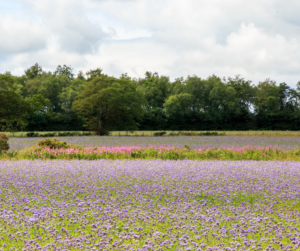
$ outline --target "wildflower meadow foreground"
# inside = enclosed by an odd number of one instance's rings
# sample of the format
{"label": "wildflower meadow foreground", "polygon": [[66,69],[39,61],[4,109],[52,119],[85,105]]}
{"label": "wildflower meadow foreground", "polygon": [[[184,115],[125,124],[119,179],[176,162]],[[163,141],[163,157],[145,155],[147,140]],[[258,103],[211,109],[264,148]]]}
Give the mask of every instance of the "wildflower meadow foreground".
{"label": "wildflower meadow foreground", "polygon": [[261,161],[201,161],[181,160],[177,161],[147,160],[99,160],[95,161],[73,160],[69,161],[63,160],[50,161],[34,160],[0,161],[1,200],[0,217],[0,249],[5,250],[218,250],[300,250],[300,162]]}
{"label": "wildflower meadow foreground", "polygon": [[[157,146],[141,147],[137,146],[117,147],[85,147],[68,145],[67,143],[58,141],[54,144],[65,144],[66,146],[57,148],[46,146],[38,146],[26,148],[16,154],[9,155],[6,157],[14,157],[18,159],[75,159],[79,160],[118,159],[151,159],[174,160],[183,160],[187,159],[192,160],[300,160],[300,149],[288,150],[275,146],[269,146],[265,147],[257,146],[233,147],[227,147],[215,148],[205,147],[197,149],[191,149],[187,144],[184,148],[180,148],[168,146]],[[46,143],[53,144],[51,140]]]}

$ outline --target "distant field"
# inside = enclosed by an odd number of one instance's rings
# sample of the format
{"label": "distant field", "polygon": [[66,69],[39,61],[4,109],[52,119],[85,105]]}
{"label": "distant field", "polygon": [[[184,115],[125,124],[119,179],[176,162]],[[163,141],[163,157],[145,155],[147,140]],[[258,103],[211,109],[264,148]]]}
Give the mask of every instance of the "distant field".
{"label": "distant field", "polygon": [[[212,132],[216,132],[220,134],[224,134],[228,136],[254,136],[275,137],[300,137],[300,131],[210,131]],[[136,131],[132,132],[122,131],[114,131],[113,133],[112,131],[112,136],[152,136],[157,132],[162,132],[160,131]],[[207,131],[165,131],[167,136],[171,134],[185,134],[190,133],[192,137],[193,136],[197,136],[195,135],[202,132],[209,132]]]}
{"label": "distant field", "polygon": [[[27,137],[27,133],[30,133],[28,132],[3,132],[6,134],[10,137]],[[54,133],[61,133],[58,131],[45,131],[41,132],[42,131],[38,132],[34,132],[39,134]],[[69,132],[80,134],[85,133],[88,131],[71,131]]]}
{"label": "distant field", "polygon": [[[130,137],[122,136],[105,136],[101,137],[95,136],[84,136],[78,137],[74,136],[72,137],[54,137],[68,143],[85,147],[102,146],[110,147],[123,146],[142,146],[142,147],[154,145],[159,146],[170,146],[184,148],[186,144],[192,149],[201,148],[205,146],[215,148],[233,146],[260,146],[264,147],[269,146],[278,146],[287,150],[300,147],[300,137],[268,137],[260,136],[262,137],[228,136],[204,136],[200,137],[196,136],[172,136],[154,137],[140,136],[136,137],[134,136]],[[21,138],[13,137],[9,139],[10,150],[20,150],[37,144],[39,140],[45,139],[40,137],[32,138]]]}
{"label": "distant field", "polygon": [[[216,132],[220,134],[223,133],[227,136],[252,136],[275,137],[300,137],[300,131],[213,131],[211,132]],[[134,132],[126,131],[115,131],[111,132],[111,136],[153,136],[157,132],[162,132],[163,130],[161,131],[132,131]],[[170,135],[177,136],[175,135],[185,136],[182,134],[190,134],[190,136],[196,136],[200,133],[206,132],[208,131],[164,131],[166,132],[166,136],[172,136]],[[11,137],[26,137],[27,132],[4,132]],[[59,133],[57,132],[36,132],[40,134],[51,133]],[[84,132],[82,131],[73,131],[71,132],[81,134]]]}

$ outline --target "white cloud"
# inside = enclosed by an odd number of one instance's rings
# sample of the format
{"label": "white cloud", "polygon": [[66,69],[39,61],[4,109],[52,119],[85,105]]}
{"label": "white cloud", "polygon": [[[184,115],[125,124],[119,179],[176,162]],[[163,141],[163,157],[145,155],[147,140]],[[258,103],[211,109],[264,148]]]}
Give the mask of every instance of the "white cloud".
{"label": "white cloud", "polygon": [[[65,64],[72,65],[76,70],[102,67],[106,73],[118,76],[122,73],[127,72],[132,76],[139,77],[143,76],[145,71],[155,71],[173,78],[196,74],[202,77],[206,77],[214,73],[221,76],[232,76],[239,74],[256,82],[261,81],[269,77],[280,82],[285,81],[290,85],[295,85],[300,78],[298,71],[300,64],[300,18],[298,14],[300,2],[293,0],[282,1],[278,0],[255,0],[251,1],[241,0],[125,0],[19,0],[23,7],[24,20],[33,20],[37,21],[33,25],[17,30],[18,24],[11,25],[7,21],[6,33],[15,38],[24,30],[30,31],[23,44],[20,39],[6,47],[2,46],[0,36],[0,47],[15,55],[10,55],[5,63],[0,63],[0,71],[9,70],[18,73],[38,61],[44,68],[54,70],[57,64]],[[0,48],[0,58],[6,54]],[[12,15],[5,14],[6,18],[14,19]],[[21,25],[29,25],[27,21]],[[39,51],[34,50],[39,47]]]}
{"label": "white cloud", "polygon": [[20,53],[25,52],[39,50],[46,47],[47,39],[47,34],[42,26],[29,20],[24,20],[5,14],[0,14],[0,56],[6,56],[10,54]]}
{"label": "white cloud", "polygon": [[100,24],[92,23],[88,18],[84,11],[84,7],[81,0],[27,0],[27,10],[38,16],[43,21],[50,31],[51,36],[56,39],[62,50],[77,53],[85,53],[92,52],[98,48],[102,39],[108,36],[102,29]]}
{"label": "white cloud", "polygon": [[257,81],[261,81],[268,77],[278,80],[278,82],[289,81],[292,86],[298,78],[298,70],[300,66],[300,57],[299,48],[300,44],[297,39],[287,39],[283,36],[278,34],[270,35],[266,34],[261,30],[257,28],[254,24],[241,24],[239,30],[228,35],[225,44],[219,44],[213,39],[203,39],[201,48],[197,49],[184,51],[181,58],[173,65],[173,69],[180,69],[183,64],[188,65],[185,69],[185,74],[190,74],[195,73],[201,76],[206,76],[214,73],[221,76],[233,76],[236,74],[241,74],[249,79]]}
{"label": "white cloud", "polygon": [[100,48],[99,52],[95,55],[90,55],[86,57],[87,62],[86,69],[93,68],[102,67],[104,71],[110,75],[119,76],[123,73],[127,73],[131,76],[138,77],[144,77],[146,71],[153,71],[151,72],[159,71],[164,74],[167,75],[171,74],[172,72],[169,66],[176,60],[178,59],[178,56],[168,49],[161,45],[155,43],[149,39],[135,39],[133,40],[112,42],[103,44]]}

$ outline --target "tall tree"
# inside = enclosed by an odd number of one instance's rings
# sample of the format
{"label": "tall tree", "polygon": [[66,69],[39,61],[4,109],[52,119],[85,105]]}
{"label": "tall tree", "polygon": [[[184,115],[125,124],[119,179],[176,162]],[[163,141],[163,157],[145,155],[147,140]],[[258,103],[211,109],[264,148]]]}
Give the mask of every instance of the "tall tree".
{"label": "tall tree", "polygon": [[167,116],[186,115],[187,115],[192,112],[192,99],[193,99],[192,95],[191,95],[187,93],[179,93],[181,94],[173,95],[169,96],[165,103],[164,104],[165,111]]}
{"label": "tall tree", "polygon": [[160,76],[156,73],[146,72],[145,76],[146,75],[145,79],[140,79],[141,90],[142,90],[149,106],[155,108],[153,107],[158,107],[162,109],[163,109],[163,105],[168,95],[168,93],[170,85],[170,81],[168,77],[164,76]]}
{"label": "tall tree", "polygon": [[164,104],[169,94],[169,90],[171,86],[169,78],[165,76],[159,76],[158,73],[146,72],[145,77],[137,81],[138,88],[143,94],[147,102],[147,105],[145,109],[145,115],[141,124],[140,128],[146,130],[157,129],[155,128],[161,129],[165,129],[166,124],[167,120],[164,109]]}
{"label": "tall tree", "polygon": [[33,79],[38,76],[40,76],[43,72],[42,68],[37,62],[36,64],[32,66],[26,70],[25,69],[25,74],[29,80]]}
{"label": "tall tree", "polygon": [[63,65],[64,66],[58,65],[57,68],[54,73],[56,76],[60,76],[63,75],[67,76],[70,80],[74,79],[73,69],[69,66]]}
{"label": "tall tree", "polygon": [[20,95],[16,93],[13,84],[13,79],[11,76],[5,75],[0,74],[0,126],[0,130],[13,130],[17,128],[23,128],[26,124],[23,115],[26,111],[26,107],[25,102]]}
{"label": "tall tree", "polygon": [[50,100],[52,107],[53,111],[57,112],[61,111],[61,100],[59,96],[62,92],[62,90],[70,85],[70,80],[65,74],[57,76],[50,73],[43,73],[42,75],[35,78],[26,82],[26,87],[28,95],[28,97],[30,97],[36,94],[40,94],[44,97]]}
{"label": "tall tree", "polygon": [[60,102],[62,110],[67,111],[71,111],[72,107],[72,105],[81,91],[83,90],[86,84],[86,80],[83,78],[78,78],[71,81],[68,86],[62,88],[62,89],[59,95],[58,95]]}
{"label": "tall tree", "polygon": [[86,71],[87,81],[90,81],[97,77],[100,77],[104,75],[102,72],[103,70],[100,68],[96,68],[98,69],[91,70],[87,72]]}
{"label": "tall tree", "polygon": [[135,84],[125,79],[117,79],[112,77],[102,76],[100,77],[96,77],[88,83],[79,95],[77,100],[73,104],[73,109],[81,115],[85,116],[85,125],[91,130],[93,130],[102,135],[104,131],[115,129],[128,129],[132,130],[137,129],[137,122],[141,120],[144,112],[143,105],[145,108],[146,103],[141,93],[138,92]]}
{"label": "tall tree", "polygon": [[255,111],[258,124],[259,128],[271,130],[275,129],[284,130],[292,129],[296,129],[294,124],[295,116],[299,110],[299,94],[294,90],[289,87],[284,83],[282,83],[278,86],[275,81],[268,79],[263,82],[260,82],[256,88],[257,92],[255,100]]}
{"label": "tall tree", "polygon": [[17,93],[13,83],[13,77],[6,75],[0,75],[0,130],[22,130],[27,124],[26,115],[31,112],[42,110],[49,109],[49,104],[50,104],[49,100],[45,99],[40,95],[34,95],[30,98],[22,99],[22,97]]}

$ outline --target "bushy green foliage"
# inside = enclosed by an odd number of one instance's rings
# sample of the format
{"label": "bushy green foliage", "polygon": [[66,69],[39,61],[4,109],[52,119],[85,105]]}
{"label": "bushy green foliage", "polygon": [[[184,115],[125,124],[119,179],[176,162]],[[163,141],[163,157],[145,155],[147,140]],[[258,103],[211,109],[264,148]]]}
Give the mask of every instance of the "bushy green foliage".
{"label": "bushy green foliage", "polygon": [[28,123],[26,115],[33,112],[46,110],[50,105],[50,101],[39,94],[34,94],[29,96],[25,98],[22,97],[19,92],[15,85],[13,76],[8,75],[4,75],[0,74],[0,130],[5,130],[14,131],[19,129],[23,129]]}
{"label": "bushy green foliage", "polygon": [[185,131],[180,131],[182,132],[178,132],[176,133],[172,132],[168,135],[173,136],[223,136],[227,135],[225,133],[211,132],[201,132]]}
{"label": "bushy green foliage", "polygon": [[[26,148],[19,153],[19,158],[30,159],[84,159],[90,160],[105,159],[151,159],[174,160],[183,160],[187,159],[192,160],[261,160],[287,160],[300,161],[300,150],[292,150],[286,151],[279,148],[258,147],[216,148],[201,149],[196,150],[192,149],[187,145],[182,149],[176,148],[152,147],[145,148],[141,147],[128,147],[127,149],[117,148],[110,149],[105,147],[90,147],[82,148],[68,145],[66,142],[61,142],[57,140],[49,139],[39,142],[38,147]],[[59,150],[52,150],[54,149],[61,149]]]}
{"label": "bushy green foliage", "polygon": [[40,135],[37,133],[33,132],[29,132],[25,135],[28,137],[37,137]]}
{"label": "bushy green foliage", "polygon": [[166,134],[166,132],[156,132],[152,135],[157,136],[162,136]]}
{"label": "bushy green foliage", "polygon": [[101,133],[100,131],[98,135],[101,136],[109,136],[112,134],[108,131],[101,131]]}
{"label": "bushy green foliage", "polygon": [[143,107],[145,104],[144,96],[137,90],[136,85],[127,79],[119,79],[112,77],[102,76],[100,77],[96,77],[87,83],[84,89],[80,93],[77,100],[73,104],[72,108],[81,115],[85,117],[85,126],[90,130],[95,131],[98,135],[102,135],[106,131],[120,128],[132,130],[137,129],[137,121],[141,120],[144,112]]}
{"label": "bushy green foliage", "polygon": [[57,135],[61,137],[62,136],[90,136],[93,134],[90,132],[84,132],[80,133],[76,132],[58,132],[58,133]]}
{"label": "bushy green foliage", "polygon": [[[90,136],[93,134],[90,132],[81,132],[83,133],[77,132],[61,132],[55,133],[57,132],[45,133],[41,133],[29,132],[25,135],[28,137],[53,137],[57,136],[61,137],[70,136]],[[108,131],[106,135],[109,135]]]}
{"label": "bushy green foliage", "polygon": [[2,133],[0,133],[0,154],[4,152],[7,152],[9,149],[9,144],[8,142],[9,138],[6,134]]}
{"label": "bushy green foliage", "polygon": [[28,138],[29,137],[55,137],[56,135],[55,131],[54,133],[47,133],[41,134],[33,132],[30,132],[26,134]]}
{"label": "bushy green foliage", "polygon": [[56,133],[46,133],[39,136],[43,137],[55,137],[56,135]]}
{"label": "bushy green foliage", "polygon": [[11,76],[5,75],[0,74],[0,130],[14,130],[17,128],[25,128],[26,122],[24,116],[27,112],[27,108],[25,100],[21,98],[21,97],[16,91],[13,84],[13,79]]}
{"label": "bushy green foliage", "polygon": [[45,139],[38,142],[37,146],[43,148],[58,149],[65,148],[63,149],[70,148],[75,148],[80,149],[81,147],[76,145],[72,145],[65,142],[61,141],[57,139]]}
{"label": "bushy green foliage", "polygon": [[226,130],[255,130],[259,129],[270,130],[300,130],[300,82],[295,90],[284,83],[278,83],[269,79],[261,82],[257,85],[239,76],[225,79],[214,75],[204,79],[195,75],[185,78],[181,77],[172,82],[168,76],[161,76],[157,73],[146,72],[145,78],[133,79],[124,73],[119,79],[105,75],[100,68],[89,71],[85,74],[80,71],[76,78],[71,66],[58,66],[54,72],[45,72],[40,65],[36,64],[26,70],[24,75],[19,77],[8,74],[0,74],[0,130],[14,131],[18,130],[33,131],[84,131],[84,125],[91,130],[95,130],[100,135],[105,135],[106,131],[118,130],[185,131]]}

